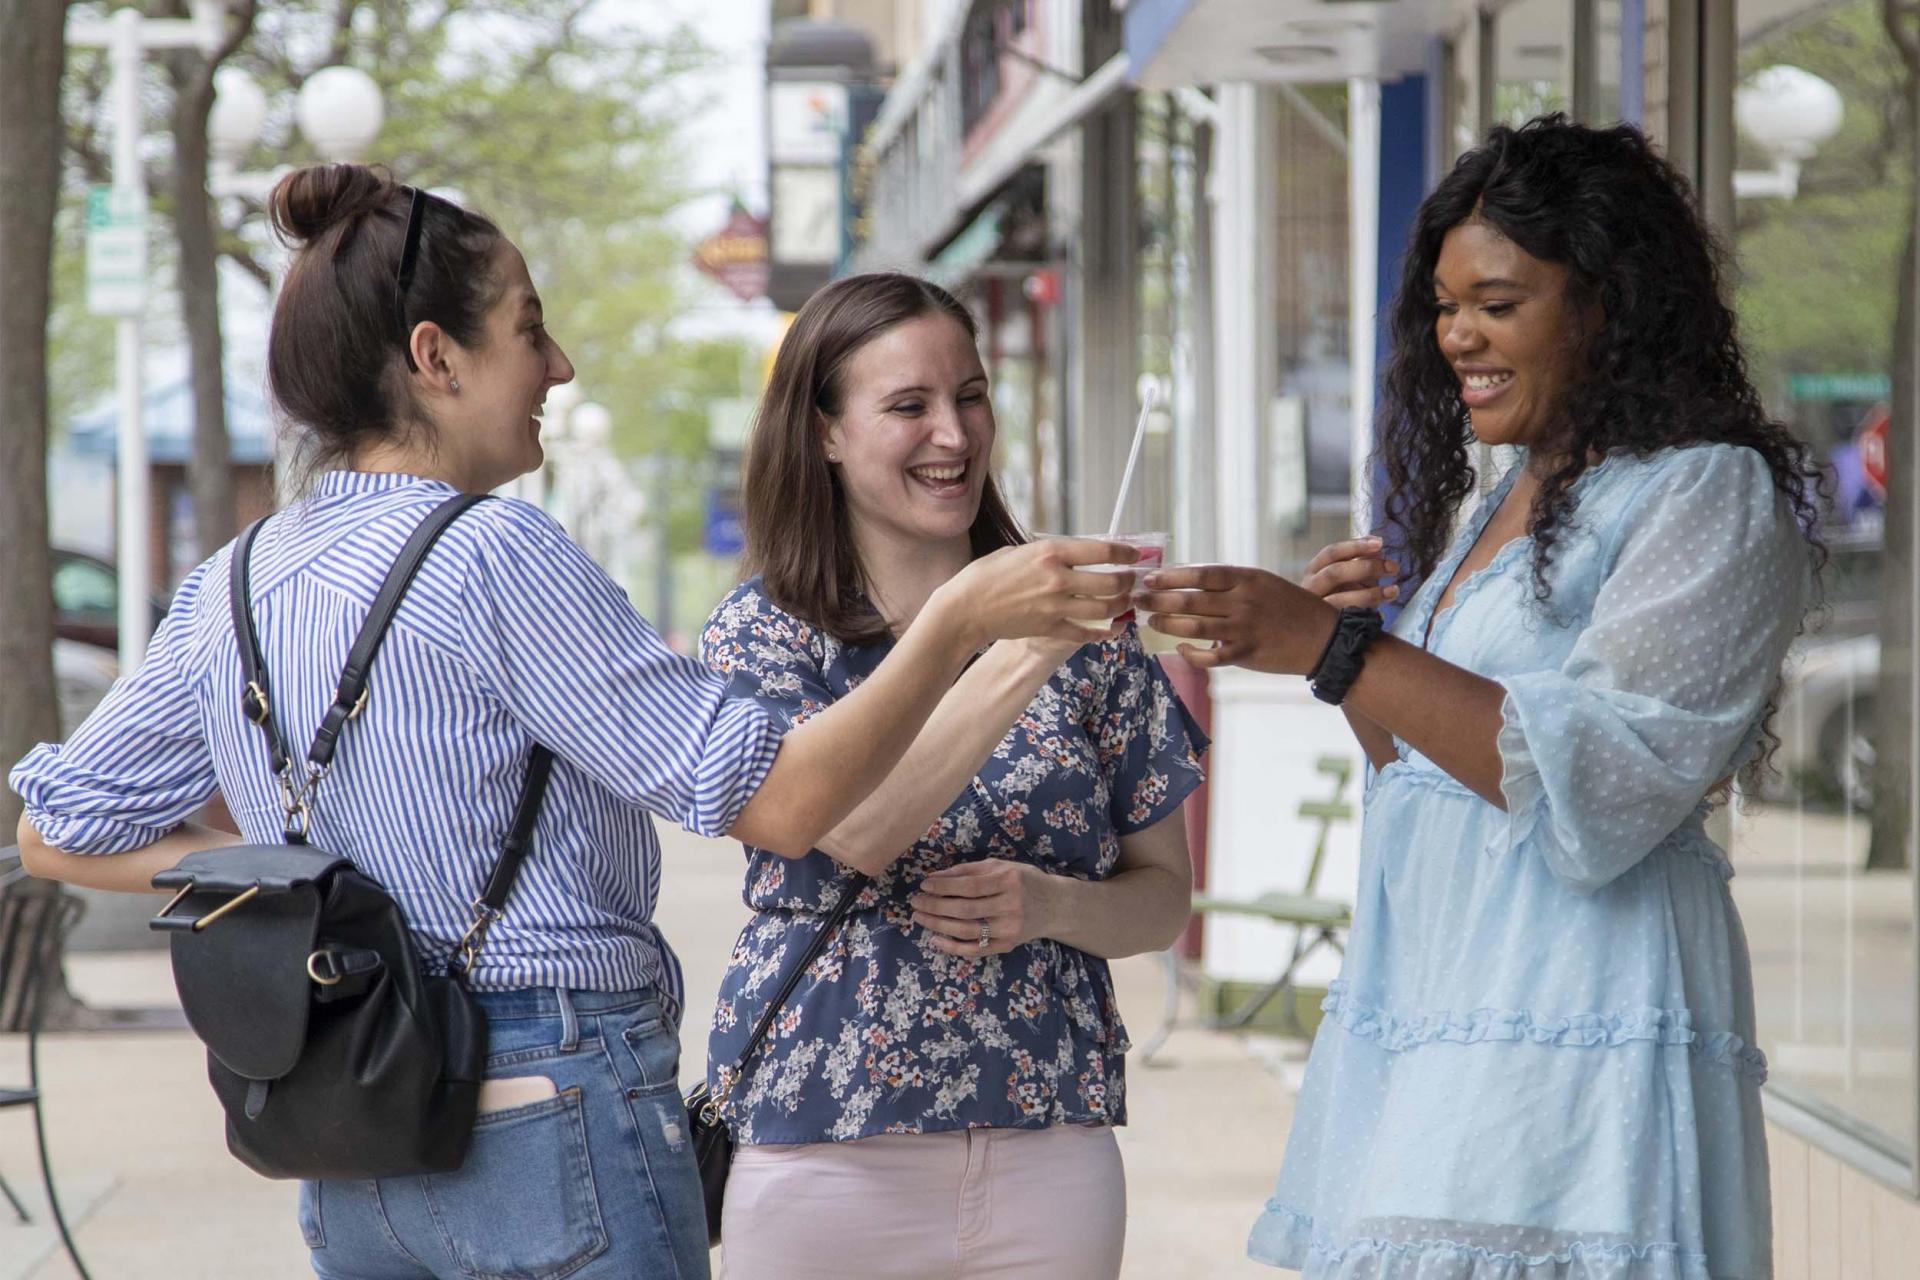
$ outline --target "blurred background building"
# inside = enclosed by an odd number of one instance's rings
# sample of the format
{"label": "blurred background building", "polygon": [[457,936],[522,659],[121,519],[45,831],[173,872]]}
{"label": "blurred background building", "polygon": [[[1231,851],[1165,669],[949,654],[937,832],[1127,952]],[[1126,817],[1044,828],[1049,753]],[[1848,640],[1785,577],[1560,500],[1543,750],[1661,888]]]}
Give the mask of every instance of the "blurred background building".
{"label": "blurred background building", "polygon": [[[1017,508],[1036,530],[1101,530],[1116,492],[1141,388],[1150,379],[1163,392],[1124,527],[1171,530],[1176,561],[1235,560],[1294,575],[1322,544],[1377,523],[1370,459],[1382,308],[1393,294],[1412,212],[1446,166],[1496,122],[1518,123],[1545,111],[1643,126],[1687,177],[1736,261],[1730,279],[1759,389],[1829,470],[1835,486],[1826,626],[1804,638],[1782,695],[1780,773],[1767,805],[1725,818],[1754,953],[1773,1131],[1781,1275],[1827,1274],[1845,1233],[1919,1231],[1913,842],[1913,423],[1914,143],[1920,57],[1891,7],[1874,0],[1376,0],[773,0],[769,68],[771,137],[794,125],[788,52],[864,32],[870,52],[806,123],[840,122],[838,148],[810,153],[842,179],[837,226],[812,226],[804,251],[815,270],[836,241],[835,273],[900,266],[954,288],[978,315],[998,413],[1000,473]],[[1300,681],[1232,671],[1176,679],[1211,711],[1215,744],[1203,850],[1205,891],[1234,899],[1301,888],[1316,828],[1294,812],[1326,785],[1313,762],[1331,751],[1359,759],[1338,713],[1313,701]],[[1198,947],[1209,999],[1219,1005],[1274,974],[1293,951],[1291,929],[1210,917]],[[777,145],[769,184],[776,280],[785,224],[821,218],[825,178],[783,184]],[[1358,833],[1336,828],[1321,892],[1349,892]],[[1305,978],[1324,985],[1336,963],[1329,953]],[[868,120],[868,84],[885,86]]]}

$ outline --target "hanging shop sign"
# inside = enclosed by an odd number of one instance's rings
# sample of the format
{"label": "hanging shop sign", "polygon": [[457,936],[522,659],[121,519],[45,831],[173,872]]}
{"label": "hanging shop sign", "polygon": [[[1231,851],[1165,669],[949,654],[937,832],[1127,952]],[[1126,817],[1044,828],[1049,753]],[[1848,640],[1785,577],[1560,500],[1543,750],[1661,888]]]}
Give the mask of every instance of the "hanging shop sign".
{"label": "hanging shop sign", "polygon": [[736,202],[726,222],[721,229],[703,240],[693,249],[692,262],[697,269],[718,281],[742,301],[751,301],[766,295],[769,273],[768,228],[766,219],[754,215]]}

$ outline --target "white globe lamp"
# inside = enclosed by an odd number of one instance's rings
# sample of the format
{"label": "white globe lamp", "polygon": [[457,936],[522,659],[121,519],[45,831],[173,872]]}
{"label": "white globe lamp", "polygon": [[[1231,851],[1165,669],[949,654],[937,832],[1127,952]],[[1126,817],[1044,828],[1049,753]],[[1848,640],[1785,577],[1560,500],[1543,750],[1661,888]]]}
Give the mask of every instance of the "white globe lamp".
{"label": "white globe lamp", "polygon": [[301,131],[323,157],[330,161],[352,161],[362,157],[378,135],[384,121],[384,103],[378,84],[364,72],[348,66],[333,66],[318,71],[303,84],[296,102],[295,117]]}
{"label": "white globe lamp", "polygon": [[263,133],[268,106],[265,94],[249,74],[240,67],[221,67],[214,76],[215,97],[207,125],[209,143],[216,161],[233,165],[259,141]]}
{"label": "white globe lamp", "polygon": [[1773,65],[1758,72],[1735,91],[1735,116],[1741,130],[1772,155],[1804,160],[1838,132],[1844,118],[1844,104],[1840,93],[1831,83],[1803,69],[1789,65]]}

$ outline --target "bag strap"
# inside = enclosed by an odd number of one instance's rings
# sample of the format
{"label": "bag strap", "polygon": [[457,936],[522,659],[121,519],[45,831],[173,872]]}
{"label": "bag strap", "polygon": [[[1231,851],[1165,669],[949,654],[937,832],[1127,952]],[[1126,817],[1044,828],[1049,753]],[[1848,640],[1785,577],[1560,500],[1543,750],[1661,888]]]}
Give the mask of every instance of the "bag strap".
{"label": "bag strap", "polygon": [[521,866],[531,849],[534,830],[549,780],[553,758],[549,749],[537,744],[530,751],[525,779],[510,828],[500,847],[498,857],[480,895],[472,904],[473,920],[459,942],[449,970],[458,977],[470,972],[492,924],[502,917],[506,903]]}
{"label": "bag strap", "polygon": [[733,1084],[744,1078],[748,1066],[768,1034],[775,1019],[796,988],[801,978],[820,955],[830,937],[845,919],[859,895],[865,890],[869,877],[855,872],[844,891],[798,961],[788,971],[777,993],[764,1010],[737,1061],[740,1069]]}
{"label": "bag strap", "polygon": [[[242,697],[242,712],[267,735],[271,762],[282,789],[287,818],[285,836],[290,843],[305,843],[307,802],[319,780],[329,771],[342,729],[363,709],[370,691],[369,672],[399,605],[433,545],[457,517],[486,498],[462,493],[441,503],[418,524],[391,566],[352,644],[332,702],[322,720],[307,758],[308,777],[296,787],[291,778],[292,757],[271,711],[268,679],[251,605],[250,573],[252,548],[267,518],[253,522],[235,543],[230,577],[233,620],[246,684]],[[548,748],[534,744],[511,824],[480,896],[471,904],[475,917],[458,944],[452,970],[457,975],[471,970],[490,925],[499,918],[528,852],[554,760]]]}
{"label": "bag strap", "polygon": [[240,702],[246,718],[260,727],[267,736],[271,767],[276,778],[284,777],[291,759],[285,740],[272,716],[267,676],[251,608],[250,572],[252,549],[268,518],[262,517],[249,525],[237,539],[232,552],[230,571],[230,605],[245,685]]}
{"label": "bag strap", "polygon": [[382,585],[352,645],[332,702],[323,718],[308,753],[309,764],[323,770],[330,766],[341,730],[363,708],[369,693],[368,674],[400,603],[434,543],[456,518],[486,498],[480,495],[460,494],[441,503],[421,521],[398,555]]}

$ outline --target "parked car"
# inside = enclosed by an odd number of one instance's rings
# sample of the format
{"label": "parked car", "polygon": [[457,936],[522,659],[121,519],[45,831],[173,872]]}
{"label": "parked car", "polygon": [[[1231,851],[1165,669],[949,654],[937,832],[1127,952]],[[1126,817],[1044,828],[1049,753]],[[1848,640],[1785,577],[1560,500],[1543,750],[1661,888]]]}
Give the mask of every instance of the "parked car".
{"label": "parked car", "polygon": [[118,675],[118,659],[114,650],[57,636],[52,650],[61,738],[68,736],[104,698]]}
{"label": "parked car", "polygon": [[1847,804],[1862,811],[1871,807],[1874,766],[1875,705],[1881,646],[1877,634],[1824,639],[1817,636],[1796,646],[1788,664],[1774,727],[1781,743],[1773,762],[1780,776],[1769,789],[1817,805]]}
{"label": "parked car", "polygon": [[[52,575],[56,637],[117,651],[118,645],[118,574],[113,564],[82,552],[63,548],[53,548]],[[167,609],[165,601],[156,598],[150,602],[152,615],[149,630],[157,628]]]}

